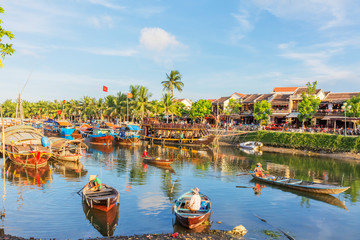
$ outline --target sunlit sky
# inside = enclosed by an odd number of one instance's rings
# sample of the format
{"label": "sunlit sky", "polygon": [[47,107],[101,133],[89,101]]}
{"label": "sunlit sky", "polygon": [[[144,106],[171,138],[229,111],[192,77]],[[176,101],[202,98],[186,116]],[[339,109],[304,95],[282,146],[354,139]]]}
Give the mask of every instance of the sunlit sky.
{"label": "sunlit sky", "polygon": [[[154,98],[159,99],[163,93],[161,83],[172,69],[181,72],[185,87],[181,93],[175,92],[175,98],[206,99],[228,96],[235,92],[245,93],[269,93],[275,87],[303,86],[308,82],[318,81],[318,88],[334,92],[349,92],[360,91],[360,56],[359,52],[360,40],[360,0],[233,0],[219,1],[211,0],[60,0],[0,0],[0,4],[6,12],[0,16],[4,22],[1,27],[14,33],[16,38],[11,42],[4,38],[4,43],[13,43],[16,51],[12,56],[6,56],[3,67],[0,71],[0,102],[9,99],[15,99],[24,86],[27,79],[29,80],[22,94],[23,99],[31,101],[46,100],[81,99],[84,95],[98,98],[119,92],[127,92],[130,85],[143,85],[148,87]],[[102,91],[103,84],[109,88],[108,94]]]}

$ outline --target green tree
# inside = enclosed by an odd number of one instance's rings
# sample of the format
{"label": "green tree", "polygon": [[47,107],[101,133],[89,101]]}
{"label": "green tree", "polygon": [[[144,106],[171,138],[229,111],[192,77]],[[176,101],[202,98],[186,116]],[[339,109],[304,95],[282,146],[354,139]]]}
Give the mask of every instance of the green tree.
{"label": "green tree", "polygon": [[211,108],[212,102],[208,100],[200,99],[192,104],[192,106],[190,110],[190,115],[189,115],[193,120],[197,118],[200,118],[202,123],[204,118],[210,114],[211,112]]}
{"label": "green tree", "polygon": [[260,125],[264,125],[268,124],[269,119],[271,114],[272,114],[272,110],[271,103],[266,100],[262,100],[261,102],[255,102],[254,106],[254,110],[253,115],[256,120],[259,121]]}
{"label": "green tree", "polygon": [[149,101],[149,99],[152,95],[149,91],[147,87],[141,86],[140,85],[137,101],[136,99],[135,110],[138,111],[141,115],[141,121],[143,121],[144,116],[145,112],[149,111],[151,109],[151,105]]}
{"label": "green tree", "polygon": [[299,113],[298,117],[301,122],[302,120],[302,124],[303,128],[306,120],[310,120],[315,113],[316,113],[319,106],[321,102],[321,100],[315,96],[316,90],[317,81],[314,81],[312,84],[309,82],[306,84],[308,88],[307,91],[302,93],[302,101],[299,103],[298,108]]}
{"label": "green tree", "polygon": [[166,122],[168,123],[168,115],[170,114],[174,114],[176,111],[176,106],[174,100],[173,95],[169,93],[165,93],[162,98],[160,102],[161,104],[161,108],[165,114],[166,118]]}
{"label": "green tree", "polygon": [[185,84],[181,81],[182,75],[176,70],[172,70],[170,73],[170,75],[166,74],[167,78],[167,80],[166,81],[162,81],[161,83],[163,87],[163,90],[165,90],[172,94],[173,97],[174,95],[174,88],[180,92],[181,92],[184,85]]}
{"label": "green tree", "polygon": [[[10,40],[14,38],[14,34],[13,34],[9,31],[7,31],[1,27],[1,25],[3,22],[0,18],[0,57],[1,55],[0,62],[0,67],[2,67],[3,66],[2,59],[4,59],[6,55],[12,55],[15,51],[12,46],[14,44],[2,43],[2,40],[4,36],[8,38]],[[1,6],[0,9],[0,14],[4,13],[4,10]]]}
{"label": "green tree", "polygon": [[239,99],[231,99],[233,98],[229,99],[229,102],[225,110],[225,114],[229,115],[232,114],[238,114],[240,110],[240,107],[243,105],[241,104]]}
{"label": "green tree", "polygon": [[354,97],[353,97],[349,100],[346,101],[351,108],[347,111],[347,114],[352,117],[360,117],[360,93],[358,96]]}

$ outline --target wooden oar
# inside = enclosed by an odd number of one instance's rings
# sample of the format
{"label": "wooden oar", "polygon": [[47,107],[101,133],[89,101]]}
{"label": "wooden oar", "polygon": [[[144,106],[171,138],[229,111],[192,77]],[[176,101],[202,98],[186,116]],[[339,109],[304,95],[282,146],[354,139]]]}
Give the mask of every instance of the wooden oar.
{"label": "wooden oar", "polygon": [[84,185],[77,193],[78,195],[86,186],[87,184],[88,186],[88,183]]}
{"label": "wooden oar", "polygon": [[255,217],[256,217],[262,221],[266,223],[272,227],[275,228],[285,235],[289,240],[295,240],[295,238],[294,238],[279,228],[275,227],[269,223],[267,222],[268,221],[258,216],[253,213]]}

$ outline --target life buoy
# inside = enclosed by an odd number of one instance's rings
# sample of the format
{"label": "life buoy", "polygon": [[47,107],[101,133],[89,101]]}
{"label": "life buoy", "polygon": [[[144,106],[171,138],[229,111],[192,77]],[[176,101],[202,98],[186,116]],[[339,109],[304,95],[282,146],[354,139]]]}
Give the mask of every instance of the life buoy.
{"label": "life buoy", "polygon": [[183,141],[182,139],[179,139],[179,140],[180,145]]}
{"label": "life buoy", "polygon": [[191,139],[190,138],[189,143],[193,143],[193,140]]}

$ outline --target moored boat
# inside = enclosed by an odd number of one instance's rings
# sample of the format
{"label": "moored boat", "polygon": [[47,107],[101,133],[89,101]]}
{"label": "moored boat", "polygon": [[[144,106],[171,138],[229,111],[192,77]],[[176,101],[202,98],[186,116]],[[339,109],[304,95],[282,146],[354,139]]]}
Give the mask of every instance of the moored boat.
{"label": "moored boat", "polygon": [[263,143],[254,141],[246,141],[248,142],[243,142],[239,144],[240,148],[248,150],[252,150],[256,151],[260,150],[263,145]]}
{"label": "moored boat", "polygon": [[211,203],[209,198],[205,195],[201,193],[199,193],[201,197],[202,202],[205,202],[205,207],[200,209],[196,211],[192,211],[186,208],[186,203],[190,200],[193,195],[193,191],[188,191],[179,197],[176,201],[174,207],[174,211],[176,218],[177,221],[183,226],[190,229],[194,229],[198,227],[210,218],[211,212]]}
{"label": "moored boat", "polygon": [[85,138],[85,141],[91,143],[89,144],[106,145],[112,145],[112,143],[114,139],[114,132],[112,128],[94,128],[87,124],[83,124],[79,129],[80,132],[83,138]]}
{"label": "moored boat", "polygon": [[79,161],[82,156],[82,149],[87,149],[87,145],[81,140],[69,140],[64,138],[50,137],[49,140],[52,152],[52,158],[58,161]]}
{"label": "moored boat", "polygon": [[108,211],[116,205],[119,199],[119,195],[118,191],[114,188],[103,183],[100,190],[92,190],[89,185],[90,184],[87,184],[82,191],[83,198],[86,203],[90,208],[94,208],[99,210],[107,212]]}
{"label": "moored boat", "polygon": [[123,145],[135,146],[140,144],[140,138],[139,131],[143,130],[140,127],[140,126],[133,124],[126,124],[126,125],[120,128],[118,133],[119,134],[115,135],[115,140],[118,144]]}
{"label": "moored boat", "polygon": [[142,137],[152,143],[159,143],[165,145],[195,146],[206,146],[212,144],[215,139],[216,135],[209,133],[209,132],[205,125],[197,124],[192,125],[186,124],[155,124],[153,123],[147,124],[146,123],[142,125],[143,130],[144,129]]}
{"label": "moored boat", "polygon": [[171,164],[176,160],[174,159],[164,159],[148,157],[143,159],[144,163],[147,163],[157,165],[167,165]]}
{"label": "moored boat", "polygon": [[41,167],[46,165],[48,160],[51,155],[51,150],[48,143],[48,139],[36,129],[30,126],[24,125],[17,125],[15,126],[9,127],[4,130],[5,141],[3,140],[3,136],[1,135],[2,142],[4,142],[6,147],[6,154],[13,163],[27,167]]}
{"label": "moored boat", "polygon": [[252,177],[256,180],[257,180],[268,183],[290,188],[304,191],[308,192],[326,194],[337,194],[345,191],[351,187],[345,187],[327,184],[317,183],[309,181],[304,181],[297,179],[288,178],[282,177],[273,176],[259,177],[254,175],[256,174],[251,174]]}

